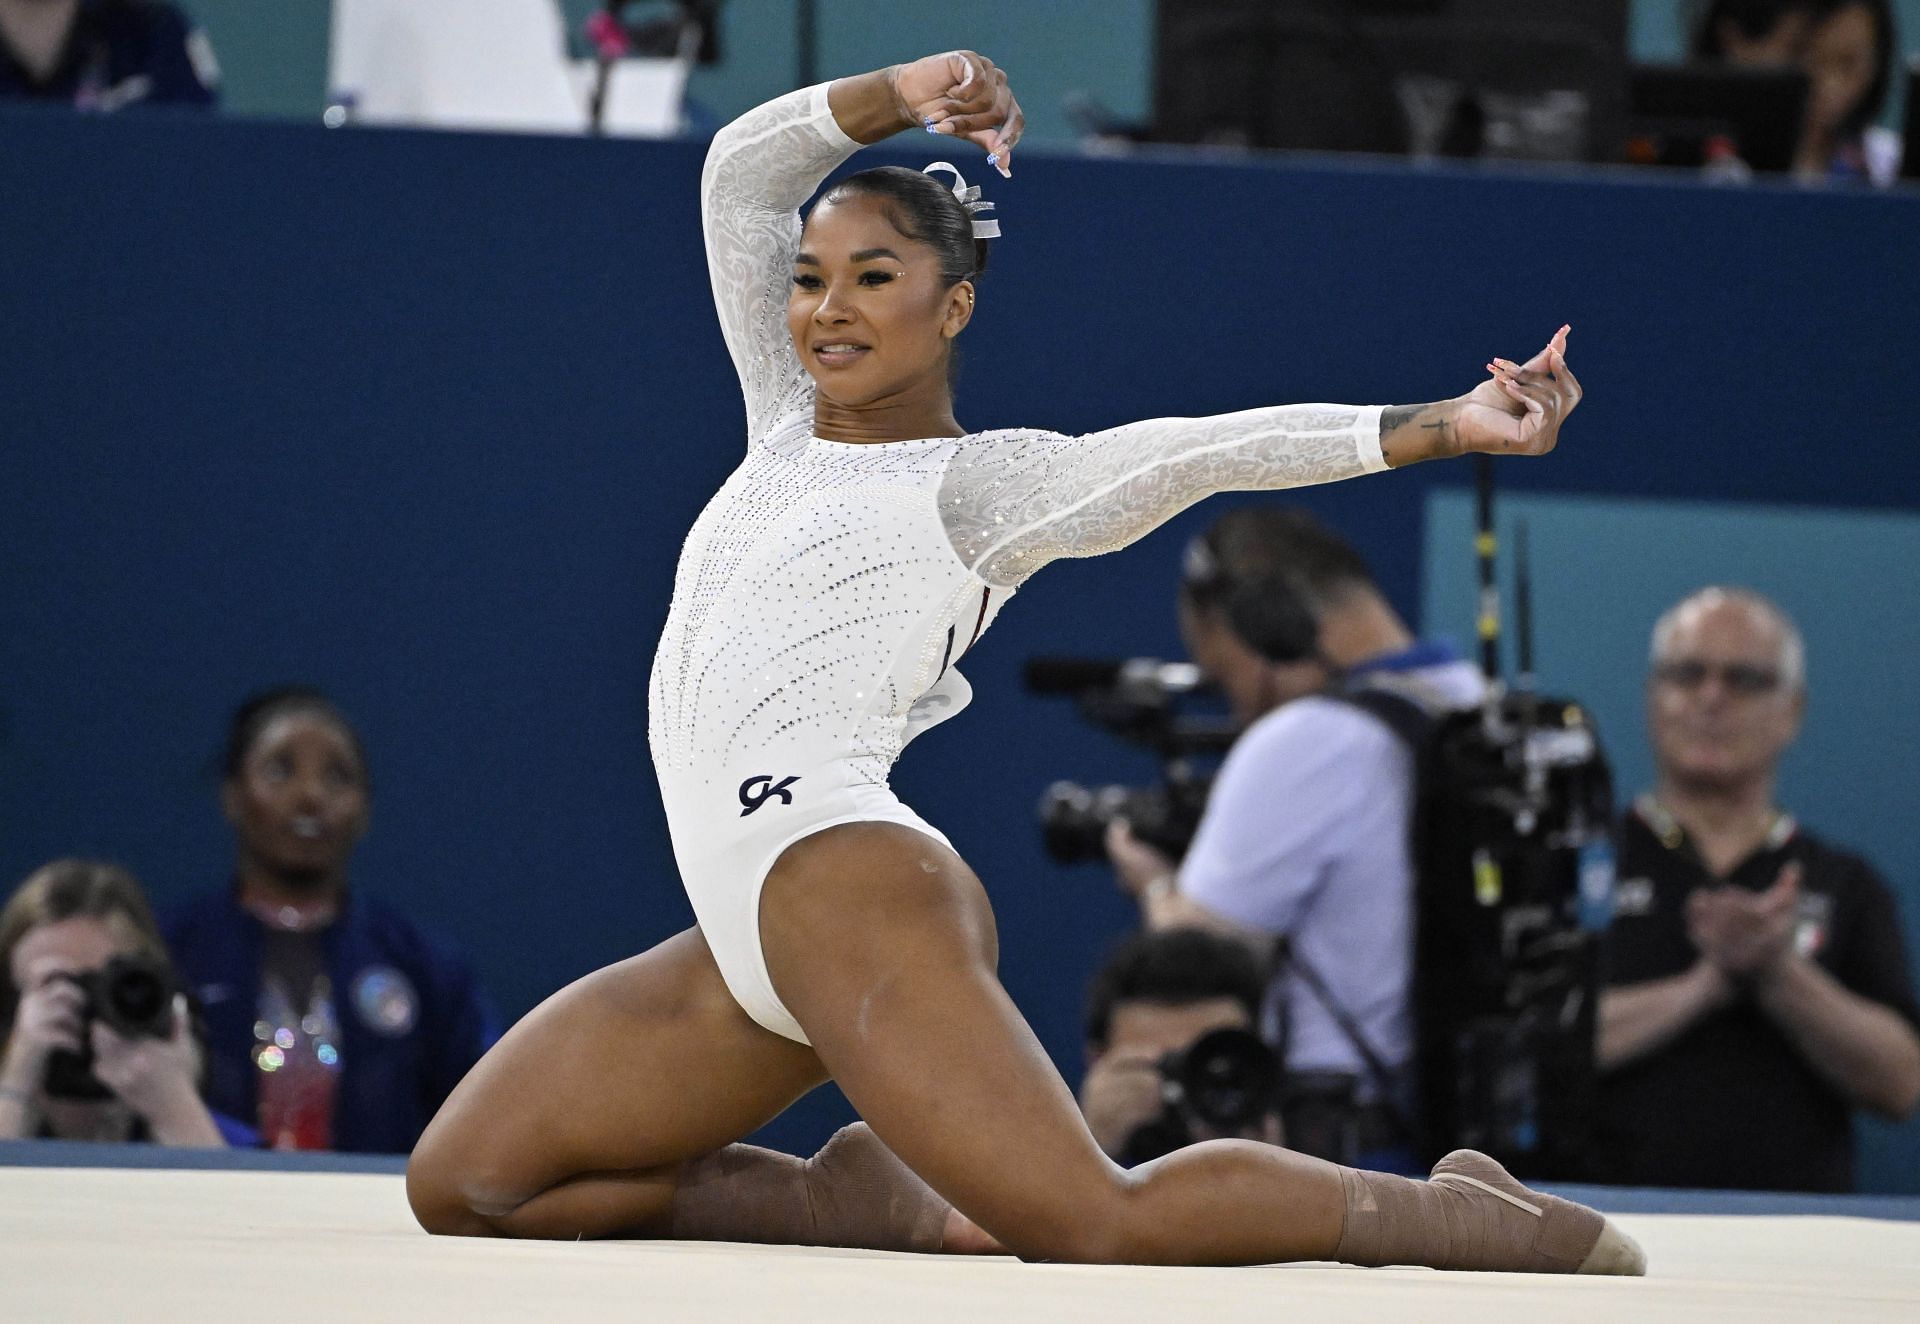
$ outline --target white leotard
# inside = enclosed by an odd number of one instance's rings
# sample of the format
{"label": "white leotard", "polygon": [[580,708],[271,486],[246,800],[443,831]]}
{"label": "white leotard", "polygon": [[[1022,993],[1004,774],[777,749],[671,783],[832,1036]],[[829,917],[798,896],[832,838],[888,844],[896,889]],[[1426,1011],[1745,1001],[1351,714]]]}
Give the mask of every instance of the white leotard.
{"label": "white leotard", "polygon": [[963,708],[971,693],[955,667],[1021,584],[1048,561],[1116,550],[1210,492],[1318,484],[1381,469],[1378,406],[1296,405],[1196,419],[1159,419],[1077,437],[1025,429],[877,444],[840,443],[813,436],[814,387],[791,344],[784,313],[801,226],[796,210],[857,146],[834,122],[824,85],[792,93],[746,114],[715,137],[702,175],[703,222],[716,307],[746,400],[749,453],[694,523],[680,556],[672,601],[651,677],[649,737],[678,863],[701,928],[732,993],[760,1025],[803,1043],[807,1037],[773,990],[758,937],[758,898],[765,875],[786,845],[838,822],[898,821],[945,842],[887,789],[888,771],[910,738]]}

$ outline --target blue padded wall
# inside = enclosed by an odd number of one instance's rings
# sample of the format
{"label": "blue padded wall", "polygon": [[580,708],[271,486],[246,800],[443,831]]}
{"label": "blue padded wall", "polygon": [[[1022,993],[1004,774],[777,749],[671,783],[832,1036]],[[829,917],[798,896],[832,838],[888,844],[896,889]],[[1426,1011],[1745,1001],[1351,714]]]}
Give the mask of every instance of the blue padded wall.
{"label": "blue padded wall", "polygon": [[[644,746],[645,679],[683,530],[742,452],[740,406],[709,307],[694,198],[702,147],[133,117],[110,121],[0,113],[0,236],[6,244],[0,402],[0,877],[74,850],[125,859],[163,900],[223,882],[230,849],[207,768],[230,708],[248,689],[297,677],[330,687],[365,729],[377,784],[375,819],[356,877],[466,945],[508,1012],[687,924]],[[1565,320],[1590,400],[1554,457],[1502,466],[1516,490],[1887,507],[1915,504],[1920,197],[1710,191],[1683,180],[1174,159],[1090,160],[1033,152],[991,191],[1006,225],[968,342],[959,415],[972,428],[1026,423],[1075,430],[1287,400],[1423,400],[1465,390],[1491,353],[1522,356]],[[1069,1078],[1078,1078],[1081,987],[1130,914],[1102,872],[1049,866],[1031,819],[1048,780],[1141,778],[1149,765],[1017,687],[1019,663],[1032,652],[1172,654],[1176,550],[1228,497],[1116,556],[1051,568],[1026,590],[966,667],[979,695],[972,712],[916,744],[896,779],[903,796],[949,833],[986,880],[1000,910],[1006,981]],[[1365,547],[1397,603],[1416,610],[1424,498],[1467,471],[1435,465],[1299,496]],[[768,1134],[797,1147],[823,1136],[834,1106],[819,1103]]]}

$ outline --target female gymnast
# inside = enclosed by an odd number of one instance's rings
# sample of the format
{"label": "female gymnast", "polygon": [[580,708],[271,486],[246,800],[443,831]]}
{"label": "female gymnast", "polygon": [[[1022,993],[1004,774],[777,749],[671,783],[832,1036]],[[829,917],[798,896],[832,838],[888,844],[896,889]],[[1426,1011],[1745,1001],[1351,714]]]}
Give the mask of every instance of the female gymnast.
{"label": "female gymnast", "polygon": [[[1125,1171],[1100,1152],[1062,1079],[997,980],[995,923],[980,882],[942,837],[888,791],[887,770],[909,738],[963,706],[970,692],[954,667],[1018,587],[1049,560],[1115,550],[1210,492],[1321,483],[1464,451],[1544,454],[1581,392],[1564,359],[1565,327],[1525,366],[1495,359],[1489,378],[1456,400],[1407,407],[1305,405],[1139,423],[1077,438],[1030,430],[970,434],[954,420],[951,347],[971,316],[989,223],[972,191],[897,167],[859,173],[830,188],[802,225],[795,210],[856,149],[910,127],[980,144],[1004,175],[1024,121],[1001,70],[963,50],[785,95],[730,124],[713,142],[702,179],[705,236],[719,317],[746,399],[749,451],[688,534],[651,680],[649,735],[678,862],[699,926],[564,988],[515,1026],[456,1089],[414,1150],[406,1181],[415,1216],[432,1233],[548,1238],[659,1237],[932,1251],[1008,1251],[1030,1259],[1194,1265],[1309,1260],[1523,1271],[1640,1273],[1639,1250],[1595,1211],[1530,1191],[1481,1154],[1450,1154],[1426,1181],[1355,1171],[1256,1142],[1211,1141]],[[863,1116],[807,1161],[734,1142],[830,1077]]]}

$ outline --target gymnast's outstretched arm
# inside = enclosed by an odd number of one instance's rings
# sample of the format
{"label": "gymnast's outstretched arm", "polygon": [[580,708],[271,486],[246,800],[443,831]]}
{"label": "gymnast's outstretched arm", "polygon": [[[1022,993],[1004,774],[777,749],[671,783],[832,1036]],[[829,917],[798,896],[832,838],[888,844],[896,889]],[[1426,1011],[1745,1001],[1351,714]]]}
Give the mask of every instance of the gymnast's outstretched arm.
{"label": "gymnast's outstretched arm", "polygon": [[1221,491],[1278,489],[1330,482],[1426,460],[1476,452],[1538,455],[1553,448],[1563,421],[1580,399],[1580,386],[1565,363],[1566,327],[1524,366],[1499,358],[1488,364],[1489,378],[1461,397],[1431,404],[1408,406],[1291,405],[1199,418],[1161,418],[1076,437],[1045,434],[988,435],[960,449],[942,486],[941,507],[949,535],[963,559],[991,584],[1013,587],[1054,558],[1095,556],[1125,546],[1204,497]]}

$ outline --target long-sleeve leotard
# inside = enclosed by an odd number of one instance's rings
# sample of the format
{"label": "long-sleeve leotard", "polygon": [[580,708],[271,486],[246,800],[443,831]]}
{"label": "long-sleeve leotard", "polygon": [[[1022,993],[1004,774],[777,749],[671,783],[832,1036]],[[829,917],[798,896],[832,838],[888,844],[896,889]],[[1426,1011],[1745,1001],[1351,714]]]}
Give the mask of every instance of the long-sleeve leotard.
{"label": "long-sleeve leotard", "polygon": [[846,760],[857,779],[883,782],[888,765],[916,730],[957,710],[966,695],[951,667],[1023,581],[1052,559],[1095,555],[1123,547],[1208,493],[1325,483],[1381,469],[1378,406],[1293,405],[1199,418],[1159,418],[1080,436],[1024,429],[868,445],[825,441],[812,434],[814,387],[791,342],[784,312],[802,225],[796,210],[857,146],[835,123],[824,85],[786,95],[743,116],[715,137],[702,177],[703,222],[715,303],[745,399],[749,454],[696,522],[686,543],[653,678],[650,735],[662,776],[695,777],[732,797],[732,774],[765,764],[767,772]]}
{"label": "long-sleeve leotard", "polygon": [[767,871],[793,841],[841,823],[887,821],[939,836],[892,795],[886,776],[907,740],[963,707],[970,693],[955,666],[1025,579],[1051,560],[1116,550],[1210,492],[1328,482],[1380,468],[1379,408],[1309,404],[1193,419],[1159,419],[1077,437],[1024,429],[863,445],[826,440],[813,434],[814,387],[789,338],[784,311],[801,229],[796,209],[857,146],[835,124],[823,86],[785,96],[742,117],[715,137],[702,179],[703,220],[715,301],[746,404],[748,454],[694,523],[682,552],[650,686],[649,737],[682,879],[715,960],[734,995],[760,1025],[805,1043],[805,1032],[779,999],[760,948],[757,901]]}

